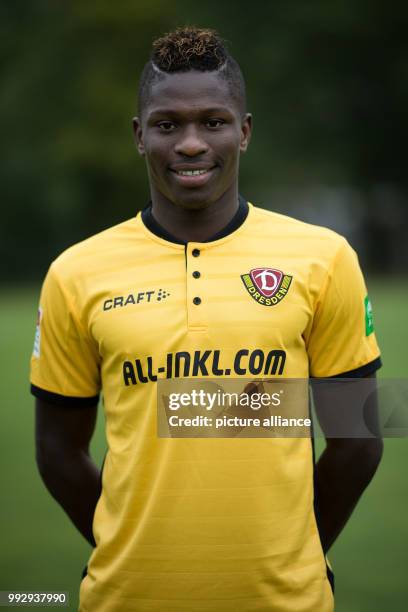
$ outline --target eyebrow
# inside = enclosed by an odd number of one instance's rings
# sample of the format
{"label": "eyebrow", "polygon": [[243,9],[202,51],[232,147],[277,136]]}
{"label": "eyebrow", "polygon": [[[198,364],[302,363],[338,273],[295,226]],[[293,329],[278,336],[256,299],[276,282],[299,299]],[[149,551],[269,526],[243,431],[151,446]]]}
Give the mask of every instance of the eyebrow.
{"label": "eyebrow", "polygon": [[[148,114],[149,119],[158,115],[173,116],[175,117],[183,113],[185,111],[178,111],[174,109],[168,108],[161,108],[155,109]],[[206,114],[210,114],[223,113],[232,114],[228,108],[224,107],[209,107],[207,108],[202,108],[197,109],[197,113],[202,115]]]}

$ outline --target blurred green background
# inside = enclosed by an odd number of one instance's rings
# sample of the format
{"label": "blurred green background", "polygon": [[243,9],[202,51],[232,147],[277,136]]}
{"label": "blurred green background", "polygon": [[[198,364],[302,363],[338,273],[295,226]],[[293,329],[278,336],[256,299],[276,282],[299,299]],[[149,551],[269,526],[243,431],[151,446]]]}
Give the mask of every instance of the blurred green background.
{"label": "blurred green background", "polygon": [[385,0],[250,1],[235,0],[234,4],[220,0],[193,3],[181,0],[131,0],[57,3],[50,0],[2,0],[0,7],[0,50],[2,82],[0,97],[0,116],[2,120],[0,179],[3,195],[2,222],[0,226],[0,280],[11,282],[37,280],[43,276],[51,259],[72,243],[131,216],[146,206],[149,197],[144,165],[134,147],[130,120],[135,113],[138,76],[149,55],[151,40],[177,25],[192,24],[218,28],[242,67],[247,82],[248,107],[254,116],[253,142],[242,163],[241,192],[260,206],[329,226],[346,235],[359,252],[366,271],[404,274],[408,266],[408,174],[406,170],[406,144],[408,137],[408,4],[399,3],[397,11]]}
{"label": "blurred green background", "polygon": [[[3,0],[0,6],[0,54],[2,85],[0,93],[2,217],[0,228],[0,388],[3,399],[1,450],[1,589],[68,590],[75,611],[80,575],[90,550],[42,485],[35,466],[33,436],[33,402],[28,393],[28,363],[32,345],[40,283],[51,260],[70,244],[135,214],[146,205],[149,197],[144,165],[134,150],[130,119],[136,112],[137,80],[154,38],[178,25],[194,24],[218,29],[241,65],[247,82],[249,109],[254,115],[254,138],[242,165],[241,192],[255,204],[335,229],[345,235],[358,252],[368,280],[384,363],[381,377],[407,377],[408,223],[408,175],[406,171],[406,143],[408,139],[408,5],[393,6],[384,0],[241,1],[193,3],[180,0],[134,0],[56,3],[48,0]],[[408,490],[404,469],[408,456],[406,439],[387,440],[381,467],[331,554],[337,580],[337,611],[342,612],[371,612],[407,609],[408,527],[405,519]],[[105,449],[101,416],[93,445],[94,458],[100,463]]]}

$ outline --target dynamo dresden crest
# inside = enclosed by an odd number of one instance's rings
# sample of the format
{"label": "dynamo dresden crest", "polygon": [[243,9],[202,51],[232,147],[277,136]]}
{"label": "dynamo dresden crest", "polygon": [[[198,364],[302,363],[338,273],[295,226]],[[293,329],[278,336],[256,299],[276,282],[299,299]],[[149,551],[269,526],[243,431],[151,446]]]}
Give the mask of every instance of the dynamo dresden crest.
{"label": "dynamo dresden crest", "polygon": [[254,300],[263,305],[268,306],[272,306],[277,304],[284,298],[288,291],[292,280],[292,276],[283,273],[282,271],[270,268],[257,268],[251,270],[249,274],[241,275],[241,278],[248,292]]}

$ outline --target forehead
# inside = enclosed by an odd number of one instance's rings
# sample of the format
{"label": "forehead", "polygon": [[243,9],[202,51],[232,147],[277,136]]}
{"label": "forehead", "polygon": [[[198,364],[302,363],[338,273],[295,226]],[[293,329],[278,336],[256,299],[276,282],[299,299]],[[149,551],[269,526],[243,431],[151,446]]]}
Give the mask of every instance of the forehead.
{"label": "forehead", "polygon": [[152,84],[149,99],[146,108],[148,116],[159,109],[165,108],[175,112],[185,112],[208,108],[223,108],[235,114],[238,110],[238,106],[231,93],[227,81],[214,72],[188,71],[190,72],[167,74]]}

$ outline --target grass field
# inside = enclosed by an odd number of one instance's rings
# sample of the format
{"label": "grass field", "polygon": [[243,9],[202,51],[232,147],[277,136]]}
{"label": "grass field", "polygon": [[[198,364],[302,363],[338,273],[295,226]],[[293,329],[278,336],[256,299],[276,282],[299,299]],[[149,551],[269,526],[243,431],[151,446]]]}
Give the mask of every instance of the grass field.
{"label": "grass field", "polygon": [[[76,610],[81,571],[91,550],[45,489],[37,473],[34,458],[33,416],[33,401],[28,392],[28,368],[36,316],[37,290],[1,290],[0,297],[1,355],[1,395],[3,399],[1,448],[1,557],[0,590],[61,590],[70,592],[70,610]],[[407,609],[408,523],[406,516],[408,501],[408,481],[405,470],[408,462],[408,439],[391,439],[386,441],[384,459],[376,476],[330,555],[336,578],[336,612],[401,612]],[[381,377],[408,378],[408,328],[407,323],[408,283],[372,281],[369,285],[374,308],[374,319],[384,361]],[[97,432],[93,441],[93,456],[100,463],[104,451],[103,422],[99,417]]]}

